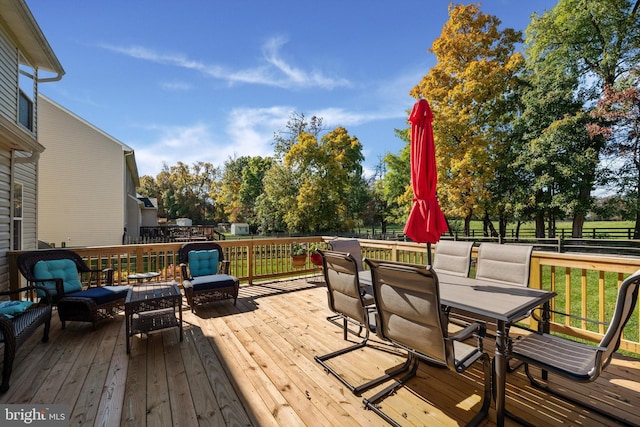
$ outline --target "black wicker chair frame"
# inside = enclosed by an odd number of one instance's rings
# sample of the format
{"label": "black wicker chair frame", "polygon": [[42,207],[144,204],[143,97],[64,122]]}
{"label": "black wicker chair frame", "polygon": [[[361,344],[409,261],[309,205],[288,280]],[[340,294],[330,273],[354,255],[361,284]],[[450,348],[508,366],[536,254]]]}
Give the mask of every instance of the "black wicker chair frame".
{"label": "black wicker chair frame", "polygon": [[195,242],[184,244],[179,251],[179,257],[184,291],[189,305],[193,311],[198,306],[225,299],[234,299],[234,306],[237,300],[239,289],[239,280],[235,277],[229,276],[230,280],[225,281],[221,286],[213,288],[206,286],[201,289],[191,283],[192,278],[188,268],[188,264],[189,252],[193,251],[208,250],[217,250],[219,259],[218,274],[229,275],[229,268],[230,266],[229,261],[224,259],[224,252],[221,246],[216,243],[210,242]]}
{"label": "black wicker chair frame", "polygon": [[[45,291],[47,296],[40,301],[40,303],[34,305],[22,313],[11,318],[0,314],[0,342],[4,344],[4,357],[2,377],[2,383],[0,386],[0,393],[4,393],[10,388],[10,378],[13,368],[16,352],[21,345],[35,332],[38,327],[44,324],[44,330],[42,342],[48,342],[52,309],[51,300],[48,291],[44,288],[38,287]],[[10,298],[23,292],[30,294],[35,291],[36,287],[32,286],[22,288],[8,291],[0,292],[0,297],[10,296]]]}
{"label": "black wicker chair frame", "polygon": [[53,303],[57,306],[62,328],[66,328],[66,321],[74,321],[91,322],[94,328],[99,321],[113,316],[116,312],[124,310],[126,292],[121,298],[98,305],[94,299],[72,294],[64,294],[63,279],[54,279],[40,280],[33,275],[33,269],[37,262],[41,261],[67,259],[74,262],[79,274],[83,289],[99,286],[113,286],[113,269],[90,269],[78,254],[72,251],[63,249],[54,249],[25,252],[20,255],[17,260],[18,268],[29,284],[35,284],[55,281],[57,295],[52,297]]}

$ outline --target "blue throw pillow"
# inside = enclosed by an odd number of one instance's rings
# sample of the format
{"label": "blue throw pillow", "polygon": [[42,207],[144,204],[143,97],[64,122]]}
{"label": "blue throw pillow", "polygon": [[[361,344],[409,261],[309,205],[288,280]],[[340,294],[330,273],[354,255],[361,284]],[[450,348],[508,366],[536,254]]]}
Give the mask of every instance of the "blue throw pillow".
{"label": "blue throw pillow", "polygon": [[2,301],[0,304],[0,314],[3,314],[10,318],[23,312],[34,303],[30,301]]}
{"label": "blue throw pillow", "polygon": [[[63,279],[64,294],[80,291],[82,290],[82,285],[80,281],[78,271],[74,261],[67,259],[61,259],[59,260],[54,260],[38,261],[35,265],[33,271],[33,276],[39,280],[44,280],[58,278]],[[54,281],[39,283],[36,284],[46,287],[50,292],[52,296],[57,296],[57,293]],[[36,294],[41,297],[44,297],[44,292],[40,290],[36,290]]]}
{"label": "blue throw pillow", "polygon": [[188,254],[189,271],[193,277],[208,275],[213,275],[217,273],[219,258],[218,250],[203,250],[199,251],[190,251]]}

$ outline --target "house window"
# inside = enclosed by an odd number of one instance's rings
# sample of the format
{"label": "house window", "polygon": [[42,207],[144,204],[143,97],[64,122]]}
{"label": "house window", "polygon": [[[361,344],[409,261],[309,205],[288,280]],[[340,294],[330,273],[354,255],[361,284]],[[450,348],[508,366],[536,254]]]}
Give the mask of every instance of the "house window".
{"label": "house window", "polygon": [[24,92],[20,89],[19,98],[19,122],[25,127],[31,131],[33,130],[33,103]]}
{"label": "house window", "polygon": [[19,68],[19,74],[18,113],[18,122],[30,131],[34,131],[34,105],[36,93],[36,80],[35,75],[36,71],[32,69],[27,65],[21,64]]}
{"label": "house window", "polygon": [[20,183],[14,183],[13,190],[13,224],[12,222],[13,239],[12,250],[22,250],[23,231],[22,229],[23,223],[23,185]]}

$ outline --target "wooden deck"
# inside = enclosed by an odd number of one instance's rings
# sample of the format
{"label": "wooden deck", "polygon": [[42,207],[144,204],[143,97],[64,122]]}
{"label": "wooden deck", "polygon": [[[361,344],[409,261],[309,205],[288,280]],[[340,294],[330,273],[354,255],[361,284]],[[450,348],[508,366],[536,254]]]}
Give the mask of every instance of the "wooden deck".
{"label": "wooden deck", "polygon": [[[356,397],[317,364],[312,357],[346,346],[340,329],[325,319],[329,315],[324,284],[307,278],[241,287],[237,307],[229,301],[216,303],[196,315],[185,309],[184,340],[181,344],[176,329],[133,339],[131,355],[126,354],[123,315],[101,323],[95,331],[87,324],[72,322],[62,331],[55,312],[49,344],[41,343],[39,333],[19,349],[9,391],[0,397],[0,403],[58,403],[71,405],[70,425],[116,426],[120,425],[143,426],[377,426],[386,424],[371,411],[363,410],[362,397]],[[381,403],[383,409],[405,425],[463,425],[479,407],[482,371],[475,367],[462,376],[443,369],[422,365],[416,378],[404,388]],[[522,372],[508,375],[507,408],[535,425],[616,425],[612,421],[531,388]],[[596,384],[568,385],[587,397],[591,392],[635,424],[640,424],[640,360],[619,355]],[[402,362],[402,355],[374,337],[367,348],[334,359],[333,365],[356,383],[375,377]],[[485,425],[495,425],[495,412],[492,408]],[[487,350],[492,351],[492,340],[486,340]],[[370,397],[376,389],[363,394]],[[506,425],[517,425],[509,419]]]}

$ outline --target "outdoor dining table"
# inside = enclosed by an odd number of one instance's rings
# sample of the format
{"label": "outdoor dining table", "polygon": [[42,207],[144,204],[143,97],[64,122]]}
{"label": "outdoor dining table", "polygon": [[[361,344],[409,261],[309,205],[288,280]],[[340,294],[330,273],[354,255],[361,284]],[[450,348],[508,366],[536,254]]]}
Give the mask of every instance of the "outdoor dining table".
{"label": "outdoor dining table", "polygon": [[[507,357],[509,349],[507,328],[513,323],[522,319],[533,309],[542,305],[548,314],[549,301],[556,296],[555,292],[518,286],[485,280],[438,274],[441,304],[477,315],[481,318],[487,318],[495,320],[497,324],[494,363],[494,381],[496,388],[495,402],[496,408],[496,426],[503,426],[505,414]],[[542,319],[548,319],[547,315],[543,315]]]}
{"label": "outdoor dining table", "polygon": [[[494,380],[496,388],[495,402],[496,408],[496,424],[500,427],[504,426],[505,413],[507,360],[509,348],[507,327],[527,316],[530,311],[542,305],[544,312],[548,313],[549,301],[556,296],[555,292],[472,278],[438,274],[441,305],[465,311],[480,318],[495,320],[497,326],[496,331],[494,366]],[[371,277],[365,274],[360,277],[360,282],[362,286],[371,285]],[[542,320],[548,320],[548,316],[543,313]]]}

